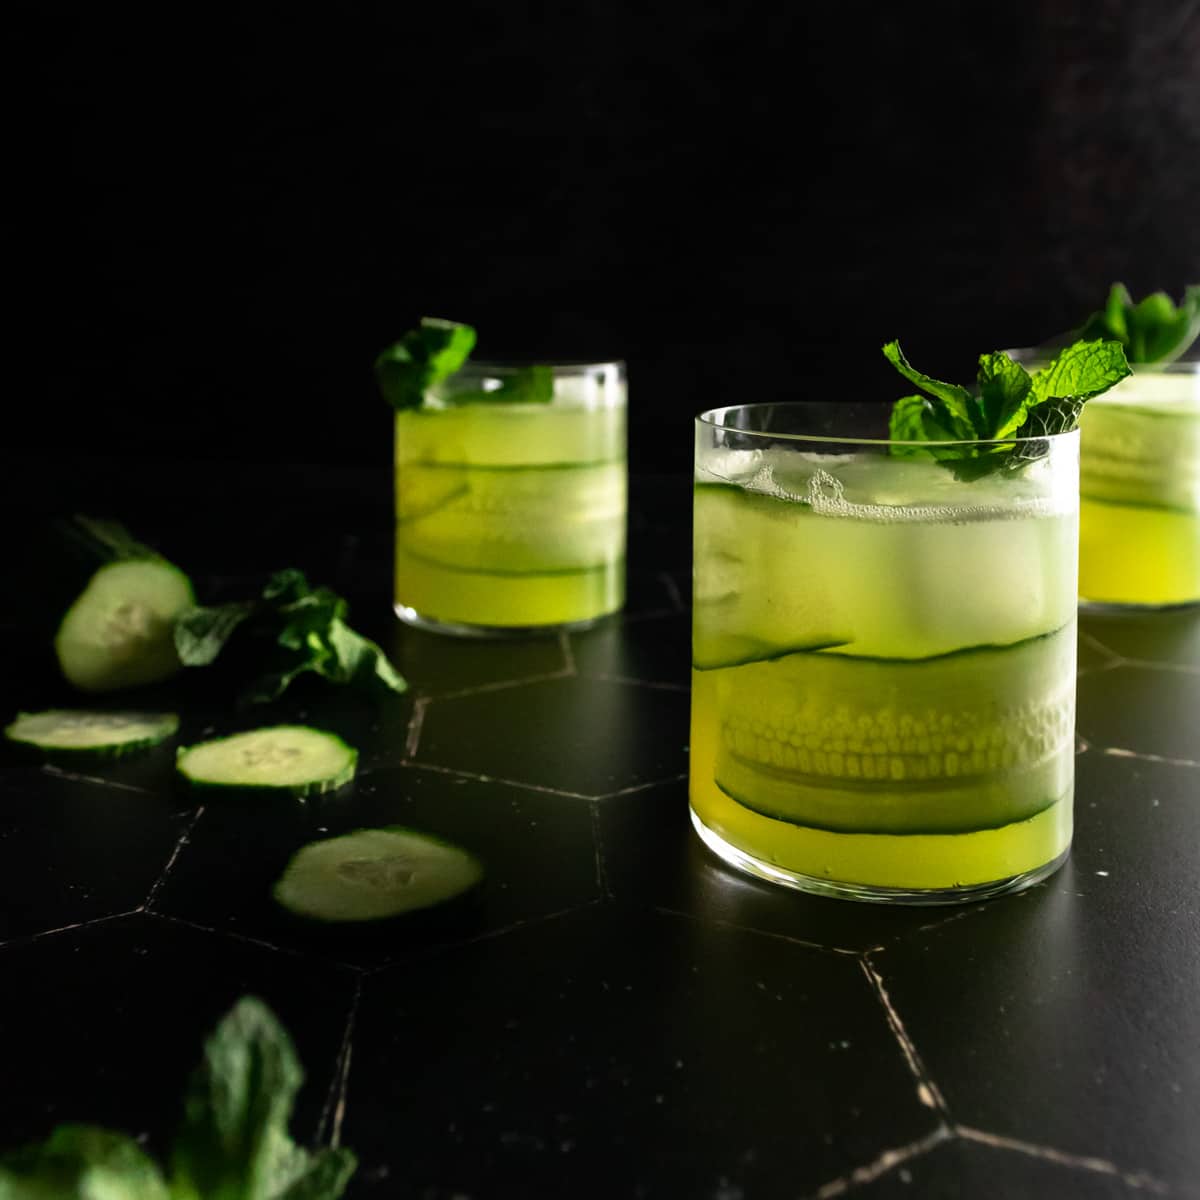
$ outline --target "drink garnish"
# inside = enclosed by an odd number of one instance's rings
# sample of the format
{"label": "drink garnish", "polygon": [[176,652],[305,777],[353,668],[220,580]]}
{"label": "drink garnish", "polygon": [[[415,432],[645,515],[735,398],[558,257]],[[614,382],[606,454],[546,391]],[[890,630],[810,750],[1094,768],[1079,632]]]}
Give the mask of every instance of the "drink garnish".
{"label": "drink garnish", "polygon": [[1082,338],[1102,338],[1123,344],[1129,362],[1138,364],[1167,363],[1176,360],[1200,337],[1200,284],[1189,285],[1178,308],[1164,291],[1151,293],[1135,304],[1126,286],[1118,281],[1112,285],[1104,308],[1089,317],[1074,336]]}
{"label": "drink garnish", "polygon": [[[471,326],[443,319],[425,317],[419,325],[379,354],[375,362],[375,373],[381,392],[396,410],[421,408],[430,390],[445,382],[465,365],[476,342],[476,330]],[[453,390],[449,397],[455,405],[475,403],[549,403],[554,397],[554,369],[547,365],[527,365],[498,374],[494,388]]]}
{"label": "drink garnish", "polygon": [[[1075,430],[1084,403],[1112,387],[1131,373],[1122,345],[1111,340],[1077,341],[1032,374],[1002,351],[980,355],[975,390],[935,379],[912,368],[896,340],[884,345],[883,354],[902,375],[925,392],[897,399],[888,425],[895,456],[931,458],[956,463],[956,472],[964,477],[974,477],[1014,459],[1013,445],[995,445],[1016,439],[1043,438]],[[1035,456],[1026,446],[1016,458],[1020,464]],[[986,459],[964,470],[963,460]],[[921,447],[902,443],[925,442]],[[937,442],[954,443],[938,448]]]}
{"label": "drink garnish", "polygon": [[381,352],[375,360],[376,379],[384,396],[397,410],[420,407],[427,390],[443,381],[462,367],[476,343],[476,330],[468,325],[438,318],[423,317],[417,329],[408,331],[402,338]]}

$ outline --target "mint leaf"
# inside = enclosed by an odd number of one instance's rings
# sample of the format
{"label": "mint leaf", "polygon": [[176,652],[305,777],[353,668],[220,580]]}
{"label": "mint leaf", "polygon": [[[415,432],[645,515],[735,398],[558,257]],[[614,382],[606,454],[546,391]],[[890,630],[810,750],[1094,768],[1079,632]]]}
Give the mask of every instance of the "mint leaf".
{"label": "mint leaf", "polygon": [[427,390],[441,382],[460,369],[475,345],[476,333],[472,326],[435,318],[422,318],[418,329],[409,331],[398,341],[381,352],[375,360],[375,373],[380,390],[391,405],[398,410],[419,407]]}
{"label": "mint leaf", "polygon": [[378,645],[355,631],[347,624],[348,604],[330,588],[310,586],[303,572],[291,567],[273,574],[255,599],[209,608],[198,606],[184,612],[175,620],[174,633],[176,650],[184,666],[205,666],[224,653],[235,669],[250,678],[239,699],[242,704],[268,703],[280,697],[295,680],[309,671],[335,684],[355,686],[369,690],[403,692],[407,685]]}
{"label": "mint leaf", "polygon": [[1034,373],[1031,386],[1032,406],[1053,399],[1067,399],[1082,402],[1101,394],[1131,374],[1124,350],[1119,343],[1111,341],[1079,341],[1063,350],[1054,360]]}
{"label": "mint leaf", "polygon": [[1027,371],[1003,352],[980,355],[977,377],[980,404],[984,419],[984,427],[991,439],[1005,438],[1021,424],[1032,383]]}
{"label": "mint leaf", "polygon": [[[896,401],[892,410],[889,423],[889,438],[893,443],[951,441],[956,440],[939,424],[939,412],[930,398],[919,395],[909,395]],[[959,452],[956,448],[940,451],[934,446],[909,446],[897,445],[892,448],[892,455],[899,457],[956,457]]]}
{"label": "mint leaf", "polygon": [[185,611],[177,617],[173,632],[176,652],[184,666],[203,666],[212,663],[238,626],[252,614],[254,606],[253,602],[237,602],[215,607],[196,606]]}
{"label": "mint leaf", "polygon": [[22,1148],[0,1158],[0,1199],[8,1200],[169,1200],[169,1193],[158,1168],[130,1137],[101,1128],[79,1124],[60,1125],[44,1142]]}
{"label": "mint leaf", "polygon": [[206,1043],[202,1062],[192,1079],[186,1098],[184,1119],[172,1152],[171,1200],[333,1200],[340,1196],[356,1164],[348,1150],[326,1150],[312,1154],[293,1143],[288,1133],[288,1123],[303,1074],[290,1039],[269,1009],[254,997],[245,997],[229,1012]]}
{"label": "mint leaf", "polygon": [[931,397],[927,419],[943,432],[945,440],[972,440],[980,435],[976,423],[978,408],[975,397],[965,388],[936,380],[916,370],[905,357],[897,340],[883,345],[883,354],[903,376],[919,387]]}
{"label": "mint leaf", "polygon": [[[1031,377],[1024,367],[1002,352],[980,355],[975,397],[956,385],[944,384],[924,376],[904,360],[895,341],[884,347],[884,353],[905,377],[922,383],[934,398],[910,395],[895,401],[889,421],[889,440],[898,443],[920,441],[927,445],[895,445],[890,449],[893,456],[934,458],[952,464],[957,478],[968,481],[1003,466],[1023,465],[1036,455],[1028,445],[1017,455],[1011,445],[994,445],[1015,438],[1041,438],[1075,429],[1084,402],[1105,391],[1131,373],[1121,345],[1116,342],[1076,342]],[[977,434],[963,433],[963,420],[950,411],[950,402],[961,403],[955,392],[969,396],[972,421]],[[937,447],[938,441],[957,441],[965,444]]]}
{"label": "mint leaf", "polygon": [[1169,362],[1181,356],[1200,336],[1200,285],[1188,285],[1178,309],[1167,294],[1161,291],[1149,294],[1136,304],[1123,284],[1114,283],[1104,308],[1087,319],[1076,335],[1084,340],[1101,338],[1120,342],[1126,350],[1128,361],[1141,364]]}

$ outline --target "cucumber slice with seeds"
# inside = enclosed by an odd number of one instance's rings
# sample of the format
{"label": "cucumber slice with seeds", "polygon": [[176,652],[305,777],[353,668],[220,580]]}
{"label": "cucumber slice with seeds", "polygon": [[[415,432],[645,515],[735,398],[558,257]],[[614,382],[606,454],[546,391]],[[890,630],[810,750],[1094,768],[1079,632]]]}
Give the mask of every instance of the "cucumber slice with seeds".
{"label": "cucumber slice with seeds", "polygon": [[294,915],[326,922],[355,922],[385,919],[448,901],[478,884],[484,872],[478,859],[460,847],[400,826],[361,830],[307,844],[294,855],[272,892],[276,901]]}
{"label": "cucumber slice with seeds", "polygon": [[174,713],[116,712],[79,710],[48,710],[37,713],[21,713],[4,730],[5,737],[12,742],[36,748],[51,755],[117,757],[157,745],[177,732],[180,718]]}
{"label": "cucumber slice with seeds", "polygon": [[300,797],[332,791],[346,784],[355,776],[358,751],[333,734],[306,726],[282,725],[258,729],[181,748],[177,754],[176,768],[193,786],[214,789],[246,789],[287,794]]}
{"label": "cucumber slice with seeds", "polygon": [[50,611],[61,611],[60,604],[70,603],[53,640],[59,666],[66,679],[82,691],[100,692],[155,683],[176,673],[182,667],[174,648],[173,623],[178,614],[195,603],[191,581],[180,569],[134,537],[117,522],[78,515],[52,525],[46,554],[37,560],[38,577],[56,601]]}

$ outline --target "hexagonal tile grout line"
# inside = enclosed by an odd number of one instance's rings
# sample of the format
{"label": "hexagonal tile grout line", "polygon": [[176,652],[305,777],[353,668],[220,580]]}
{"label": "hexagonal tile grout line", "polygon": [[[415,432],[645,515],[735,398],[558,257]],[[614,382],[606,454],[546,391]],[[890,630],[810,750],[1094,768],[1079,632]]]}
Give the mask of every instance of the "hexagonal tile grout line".
{"label": "hexagonal tile grout line", "polygon": [[1127,1172],[1103,1159],[1066,1153],[1050,1147],[1029,1143],[964,1126],[940,1126],[929,1135],[906,1145],[888,1150],[871,1162],[825,1183],[814,1192],[807,1195],[803,1200],[829,1200],[850,1194],[898,1170],[942,1145],[958,1141],[973,1143],[1037,1159],[1080,1172],[1098,1174],[1117,1179],[1132,1190],[1143,1190],[1158,1195],[1173,1195],[1172,1188],[1144,1172]]}
{"label": "hexagonal tile grout line", "polygon": [[941,1125],[924,1137],[906,1145],[885,1151],[870,1163],[856,1168],[847,1174],[828,1181],[803,1200],[829,1200],[849,1193],[886,1175],[914,1159],[921,1157],[939,1145],[954,1140],[955,1135],[949,1127]]}
{"label": "hexagonal tile grout line", "polygon": [[1145,752],[1137,752],[1117,747],[1108,747],[1101,750],[1102,755],[1191,769],[1200,768],[1200,762],[1157,755]]}
{"label": "hexagonal tile grout line", "polygon": [[888,1024],[897,1040],[910,1071],[916,1081],[919,1102],[939,1113],[942,1137],[925,1139],[886,1153],[866,1166],[830,1182],[813,1194],[811,1200],[823,1200],[844,1194],[887,1173],[904,1162],[925,1153],[942,1140],[959,1139],[1021,1153],[1066,1167],[1115,1177],[1131,1188],[1148,1190],[1161,1195],[1171,1195],[1171,1189],[1144,1170],[1126,1171],[1109,1161],[1095,1156],[1075,1154],[984,1131],[955,1122],[942,1094],[924,1064],[917,1049],[887,991],[881,973],[870,958],[882,948],[864,951],[859,957],[860,965],[873,992],[883,1008]]}
{"label": "hexagonal tile grout line", "polygon": [[406,757],[397,762],[368,768],[358,773],[357,778],[368,778],[387,771],[409,768],[441,774],[482,783],[489,783],[576,800],[590,801],[603,801],[632,794],[685,780],[688,775],[684,772],[631,785],[613,791],[596,794],[585,794],[547,786],[448,767],[441,764],[427,763]]}
{"label": "hexagonal tile grout line", "polygon": [[140,908],[148,911],[158,892],[169,876],[181,851],[190,839],[191,834],[205,811],[205,805],[200,805],[185,826],[162,871],[149,890]]}
{"label": "hexagonal tile grout line", "polygon": [[156,793],[151,789],[121,782],[85,773],[65,770],[53,764],[46,763],[41,766],[41,771],[55,778],[67,781],[101,785],[142,795],[152,795]]}
{"label": "hexagonal tile grout line", "polygon": [[1108,658],[1113,665],[1118,664],[1122,661],[1122,656],[1102,642],[1087,630],[1078,630],[1077,636],[1079,640],[1084,641],[1095,650]]}
{"label": "hexagonal tile grout line", "polygon": [[650,910],[660,915],[704,925],[725,929],[758,937],[782,942],[827,954],[860,959],[865,952],[810,941],[787,934],[764,930],[726,920],[707,918],[661,905],[651,905]]}
{"label": "hexagonal tile grout line", "polygon": [[78,922],[48,930],[42,930],[32,934],[22,935],[0,943],[0,951],[11,948],[25,945],[44,938],[87,928],[100,924],[140,914],[144,911],[142,906],[139,907]]}
{"label": "hexagonal tile grout line", "polygon": [[1113,659],[1091,667],[1081,667],[1076,670],[1076,678],[1080,679],[1103,673],[1112,671],[1127,664],[1123,661],[1119,659]]}
{"label": "hexagonal tile grout line", "polygon": [[[471,936],[424,947],[405,962],[423,961],[502,937],[512,932],[545,922],[555,921],[608,903],[608,899],[602,895],[592,899],[552,912],[521,918],[501,927]],[[394,968],[403,960],[393,960],[369,966],[353,967],[363,978],[369,978]]]}
{"label": "hexagonal tile grout line", "polygon": [[330,1134],[327,1144],[336,1148],[340,1143],[341,1130],[346,1107],[353,1042],[353,1034],[362,994],[363,978],[361,974],[356,980],[349,1011],[332,1077],[315,1136],[318,1143],[325,1142],[325,1130],[330,1127]]}
{"label": "hexagonal tile grout line", "polygon": [[319,954],[284,946],[279,946],[264,940],[233,930],[216,928],[143,906],[133,912],[164,922],[177,925],[220,938],[227,938],[284,955],[361,975],[365,973],[365,969],[359,965]]}
{"label": "hexagonal tile grout line", "polygon": [[943,1096],[924,1064],[885,987],[881,974],[872,962],[869,950],[860,956],[859,965],[873,992],[883,1009],[888,1023],[917,1085],[917,1097],[921,1104],[937,1113],[942,1124],[953,1127],[953,1122]]}
{"label": "hexagonal tile grout line", "polygon": [[1127,657],[1113,650],[1093,635],[1081,629],[1078,634],[1079,639],[1087,642],[1092,648],[1106,657],[1107,661],[1097,666],[1081,668],[1077,672],[1077,677],[1103,672],[1120,667],[1130,666],[1147,669],[1189,674],[1200,674],[1200,666],[1186,663],[1163,662]]}
{"label": "hexagonal tile grout line", "polygon": [[967,1126],[955,1126],[954,1133],[962,1140],[1022,1154],[1073,1169],[1112,1176],[1133,1189],[1146,1190],[1159,1195],[1172,1195],[1171,1188],[1145,1171],[1126,1172],[1110,1161],[1093,1156],[1079,1155],[1001,1135],[996,1135]]}

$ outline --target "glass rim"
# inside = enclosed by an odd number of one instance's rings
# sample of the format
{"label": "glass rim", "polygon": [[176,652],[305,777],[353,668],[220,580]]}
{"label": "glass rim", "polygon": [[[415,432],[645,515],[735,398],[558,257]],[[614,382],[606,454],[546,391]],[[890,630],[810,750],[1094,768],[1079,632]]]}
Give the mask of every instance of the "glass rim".
{"label": "glass rim", "polygon": [[[726,430],[748,438],[794,442],[812,445],[847,445],[877,447],[901,446],[919,448],[1014,447],[1040,442],[1053,442],[1079,436],[1079,428],[1055,434],[1040,434],[992,439],[981,438],[956,440],[875,438],[829,434],[804,434],[765,430],[748,430],[725,424],[718,418],[733,411],[779,409],[799,411],[821,408],[831,410],[840,407],[836,402],[820,401],[785,401],[781,402],[754,402],[747,404],[724,406],[703,411],[695,417],[696,426]],[[891,401],[861,402],[882,409],[891,407]]]}
{"label": "glass rim", "polygon": [[590,360],[586,359],[563,359],[551,360],[532,358],[521,358],[486,360],[468,359],[449,379],[465,376],[477,377],[481,376],[504,377],[535,367],[549,368],[557,377],[616,371],[623,376],[626,372],[626,361],[621,359]]}
{"label": "glass rim", "polygon": [[[1129,367],[1134,374],[1200,374],[1200,358],[1192,357],[1182,357],[1174,360],[1145,363],[1129,362]],[[1004,350],[1003,353],[1022,365],[1033,364],[1039,360],[1049,361],[1062,347],[1016,347]],[[1187,352],[1192,354],[1193,347]]]}

